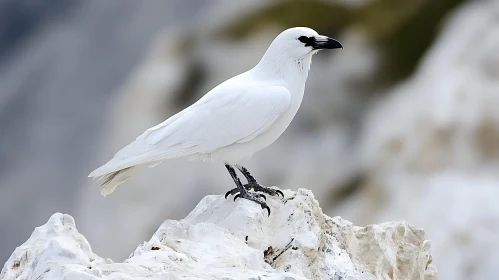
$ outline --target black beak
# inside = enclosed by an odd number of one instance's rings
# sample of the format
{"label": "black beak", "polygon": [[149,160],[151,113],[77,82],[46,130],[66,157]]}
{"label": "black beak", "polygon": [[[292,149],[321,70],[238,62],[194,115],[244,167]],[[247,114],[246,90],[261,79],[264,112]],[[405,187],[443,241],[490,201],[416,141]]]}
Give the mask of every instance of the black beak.
{"label": "black beak", "polygon": [[315,49],[332,49],[343,48],[340,42],[334,39],[326,37],[318,37],[320,38],[316,38],[314,43],[312,44],[312,48]]}

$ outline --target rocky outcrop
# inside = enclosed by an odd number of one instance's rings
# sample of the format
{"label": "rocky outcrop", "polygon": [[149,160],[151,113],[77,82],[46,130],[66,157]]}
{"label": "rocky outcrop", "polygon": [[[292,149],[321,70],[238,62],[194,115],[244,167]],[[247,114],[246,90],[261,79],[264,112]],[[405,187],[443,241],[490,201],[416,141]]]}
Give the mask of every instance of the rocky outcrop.
{"label": "rocky outcrop", "polygon": [[490,237],[497,236],[499,225],[499,207],[497,200],[499,193],[499,107],[499,5],[498,1],[471,1],[456,11],[443,27],[442,34],[418,68],[414,76],[389,92],[367,116],[361,146],[363,157],[362,161],[366,168],[365,183],[359,192],[335,212],[358,223],[364,223],[379,220],[407,219],[425,229],[428,235],[434,242],[433,252],[441,275],[454,280],[479,279],[495,279],[499,269],[499,239]]}
{"label": "rocky outcrop", "polygon": [[270,217],[254,203],[240,199],[234,202],[219,195],[206,196],[188,216],[180,221],[166,220],[148,242],[144,242],[121,264],[100,257],[93,253],[87,240],[77,231],[74,219],[68,215],[55,213],[44,226],[36,228],[29,240],[16,249],[2,270],[0,280],[19,279],[337,279],[437,279],[437,272],[432,263],[430,244],[425,238],[423,230],[412,227],[406,222],[391,222],[363,227],[358,227],[339,217],[332,218],[325,215],[309,190],[301,189],[296,192],[285,191],[285,201],[269,197],[267,201],[272,212]]}

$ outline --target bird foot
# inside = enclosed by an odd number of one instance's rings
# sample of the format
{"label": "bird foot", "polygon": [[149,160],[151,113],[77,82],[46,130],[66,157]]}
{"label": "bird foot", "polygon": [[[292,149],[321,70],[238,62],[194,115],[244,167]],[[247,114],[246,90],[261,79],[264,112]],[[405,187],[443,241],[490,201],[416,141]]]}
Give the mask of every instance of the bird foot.
{"label": "bird foot", "polygon": [[[225,198],[226,200],[229,195],[239,194],[240,192],[239,187],[238,189],[237,187],[232,189],[227,192],[226,191]],[[256,196],[260,198],[261,198],[266,201],[266,196],[262,194],[253,194]],[[246,188],[246,190],[249,190],[249,188]],[[236,196],[234,199],[235,202],[236,198]]]}
{"label": "bird foot", "polygon": [[234,198],[234,202],[237,198],[241,198],[249,200],[254,202],[260,205],[262,209],[266,209],[268,213],[268,216],[270,216],[270,209],[268,206],[265,202],[266,199],[265,195],[261,194],[253,193],[247,192],[249,191],[240,192],[238,188],[234,188],[226,193],[225,198],[226,198],[230,195],[237,193]]}
{"label": "bird foot", "polygon": [[252,189],[253,190],[256,192],[262,192],[268,194],[272,196],[280,196],[284,199],[284,195],[282,191],[278,189],[267,187],[263,186],[256,182],[249,182],[249,183],[244,185],[245,189],[248,190]]}
{"label": "bird foot", "polygon": [[[244,187],[247,191],[252,190],[256,192],[262,192],[268,194],[272,196],[280,196],[284,199],[284,195],[281,190],[263,186],[259,184],[256,182],[250,182],[252,183],[245,184]],[[239,188],[234,188],[230,190],[225,194],[225,198],[229,197],[227,196],[236,194],[240,192]],[[266,196],[262,194],[257,194],[260,196],[265,200],[266,200]]]}

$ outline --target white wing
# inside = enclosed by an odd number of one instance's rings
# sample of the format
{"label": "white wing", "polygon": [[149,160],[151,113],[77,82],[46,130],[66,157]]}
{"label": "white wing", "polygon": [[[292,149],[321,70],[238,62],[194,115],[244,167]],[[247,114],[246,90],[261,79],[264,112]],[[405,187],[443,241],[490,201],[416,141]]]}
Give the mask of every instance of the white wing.
{"label": "white wing", "polygon": [[207,94],[197,102],[160,124],[147,130],[133,142],[118,152],[112,160],[93,172],[88,176],[95,177],[140,164],[151,163],[167,159],[188,156],[198,153],[209,153],[226,146],[237,143],[243,143],[251,140],[267,130],[289,106],[291,96],[289,91],[283,86],[254,86],[229,92],[227,88],[216,88]]}

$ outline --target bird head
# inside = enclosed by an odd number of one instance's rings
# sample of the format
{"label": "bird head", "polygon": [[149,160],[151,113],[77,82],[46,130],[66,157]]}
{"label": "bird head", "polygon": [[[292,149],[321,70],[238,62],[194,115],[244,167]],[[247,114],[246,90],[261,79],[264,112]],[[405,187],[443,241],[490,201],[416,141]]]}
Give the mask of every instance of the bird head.
{"label": "bird head", "polygon": [[293,58],[299,59],[318,52],[320,50],[342,48],[341,43],[334,39],[319,34],[311,28],[303,27],[294,27],[296,28],[291,28],[284,31],[277,36],[272,43],[272,47],[277,49]]}

